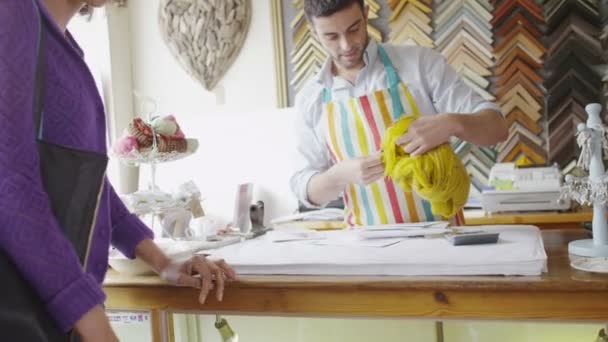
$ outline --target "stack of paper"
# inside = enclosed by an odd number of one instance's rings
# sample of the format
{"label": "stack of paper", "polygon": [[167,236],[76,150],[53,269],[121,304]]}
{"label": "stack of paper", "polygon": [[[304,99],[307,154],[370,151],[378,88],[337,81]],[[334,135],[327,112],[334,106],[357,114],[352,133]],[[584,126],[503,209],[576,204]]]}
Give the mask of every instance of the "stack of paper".
{"label": "stack of paper", "polygon": [[299,213],[295,214],[274,219],[270,223],[274,225],[298,221],[340,221],[344,219],[344,209],[328,208],[317,210],[307,212]]}
{"label": "stack of paper", "polygon": [[417,237],[446,233],[450,222],[444,221],[434,221],[436,222],[413,223],[409,223],[386,225],[366,226],[356,230],[356,234],[362,239],[371,239],[394,238]]}
{"label": "stack of paper", "polygon": [[440,235],[434,237],[361,239],[357,230],[318,232],[307,234],[292,234],[290,238],[285,238],[287,232],[282,232],[283,237],[272,234],[213,251],[211,256],[223,258],[234,267],[239,274],[292,275],[539,275],[546,270],[546,256],[540,232],[536,226],[503,226],[459,227],[461,231],[474,230],[495,231],[500,232],[500,238],[497,244],[462,246],[453,246]]}
{"label": "stack of paper", "polygon": [[268,232],[266,238],[268,240],[275,243],[287,242],[304,241],[311,241],[322,240],[326,239],[326,235],[322,233],[317,231],[304,228],[294,227],[296,228],[285,228],[278,230],[273,230]]}

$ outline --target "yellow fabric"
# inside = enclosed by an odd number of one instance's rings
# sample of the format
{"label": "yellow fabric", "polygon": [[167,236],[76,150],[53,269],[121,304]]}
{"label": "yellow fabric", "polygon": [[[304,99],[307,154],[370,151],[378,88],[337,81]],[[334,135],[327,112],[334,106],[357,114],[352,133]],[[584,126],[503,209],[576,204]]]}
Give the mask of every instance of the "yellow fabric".
{"label": "yellow fabric", "polygon": [[470,188],[470,179],[463,164],[448,144],[443,144],[423,155],[412,157],[404,151],[403,147],[397,144],[397,140],[406,132],[409,126],[416,118],[412,116],[405,116],[388,128],[382,139],[382,156],[385,167],[385,174],[390,177],[406,191],[414,191],[421,197],[430,202],[433,214],[451,217],[459,211],[466,203]]}
{"label": "yellow fabric", "polygon": [[535,164],[527,157],[528,156],[523,155],[515,161],[515,165],[518,166],[526,166]]}

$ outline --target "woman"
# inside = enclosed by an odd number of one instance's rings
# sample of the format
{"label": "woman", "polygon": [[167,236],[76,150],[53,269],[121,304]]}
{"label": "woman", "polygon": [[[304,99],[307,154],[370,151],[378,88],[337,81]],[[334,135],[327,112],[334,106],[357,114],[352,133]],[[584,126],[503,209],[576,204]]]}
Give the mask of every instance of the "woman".
{"label": "woman", "polygon": [[[84,7],[102,7],[107,0],[1,0],[0,8],[0,275],[4,284],[0,288],[0,329],[4,339],[30,341],[63,340],[69,331],[75,331],[83,342],[116,340],[103,309],[104,296],[101,284],[106,271],[110,243],[128,257],[139,257],[172,284],[201,288],[199,300],[203,304],[215,278],[217,300],[223,299],[224,279],[235,279],[235,273],[225,262],[196,257],[181,263],[173,263],[157,247],[152,240],[152,232],[136,217],[128,212],[104,175],[106,162],[105,117],[103,105],[93,79],[83,59],[83,53],[66,28],[67,24]],[[30,289],[32,295],[23,294]]]}

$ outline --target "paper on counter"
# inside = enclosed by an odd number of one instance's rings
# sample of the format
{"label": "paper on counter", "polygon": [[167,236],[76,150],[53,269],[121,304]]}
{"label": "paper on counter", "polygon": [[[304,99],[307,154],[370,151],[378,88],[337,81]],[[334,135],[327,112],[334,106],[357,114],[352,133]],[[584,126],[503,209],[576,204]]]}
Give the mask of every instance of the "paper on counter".
{"label": "paper on counter", "polygon": [[387,230],[414,230],[425,229],[438,228],[445,229],[449,226],[449,222],[445,221],[434,221],[430,222],[405,223],[394,224],[374,225],[361,227],[362,230],[372,230],[376,231]]}
{"label": "paper on counter", "polygon": [[445,221],[435,221],[433,222],[405,223],[397,224],[366,226],[355,230],[357,235],[361,239],[375,239],[396,238],[400,238],[423,237],[429,235],[433,235],[447,233],[448,231],[449,222]]}
{"label": "paper on counter", "polygon": [[360,247],[364,247],[383,248],[391,246],[401,242],[406,239],[402,238],[392,238],[370,239],[364,240],[356,238],[351,239],[328,239],[316,241],[313,241],[312,244],[322,246],[339,246]]}
{"label": "paper on counter", "polygon": [[316,231],[303,228],[294,227],[271,231],[268,235],[267,239],[274,243],[298,242],[312,244],[319,246],[340,246],[373,247],[381,248],[389,246],[404,240],[404,238],[388,238],[367,239],[365,240],[360,238],[358,229],[350,230],[328,231]]}
{"label": "paper on counter", "polygon": [[269,231],[266,238],[275,243],[287,242],[298,241],[309,241],[322,240],[326,238],[324,235],[319,232],[310,229],[295,227],[290,228],[281,228],[283,229]]}
{"label": "paper on counter", "polygon": [[422,229],[409,229],[397,230],[399,229],[391,230],[370,230],[362,229],[356,232],[360,239],[366,240],[373,239],[400,238],[405,238],[422,237],[430,235],[437,235],[449,232],[449,230],[445,228],[424,228]]}
{"label": "paper on counter", "polygon": [[325,208],[327,209],[316,210],[307,212],[299,213],[287,216],[277,218],[272,220],[270,224],[280,224],[297,221],[340,221],[344,219],[344,210],[340,209],[332,208]]}

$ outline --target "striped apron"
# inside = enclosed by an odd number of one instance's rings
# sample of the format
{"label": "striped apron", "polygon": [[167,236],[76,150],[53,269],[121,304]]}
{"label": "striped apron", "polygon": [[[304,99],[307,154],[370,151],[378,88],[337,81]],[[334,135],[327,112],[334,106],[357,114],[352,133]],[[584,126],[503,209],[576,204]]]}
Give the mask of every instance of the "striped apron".
{"label": "striped apron", "polygon": [[[369,155],[380,149],[383,135],[387,128],[403,116],[408,115],[419,117],[420,113],[414,99],[405,83],[401,81],[390,59],[382,46],[378,44],[378,54],[385,68],[388,87],[362,96],[332,102],[330,90],[324,89],[324,108],[323,119],[326,123],[325,134],[327,145],[334,163]],[[348,227],[358,226],[412,222],[431,221],[446,219],[433,215],[429,202],[420,198],[415,192],[406,192],[389,178],[385,177],[369,185],[350,184],[344,189],[343,196],[345,204],[345,220]],[[464,225],[462,210],[449,220],[454,224]]]}

